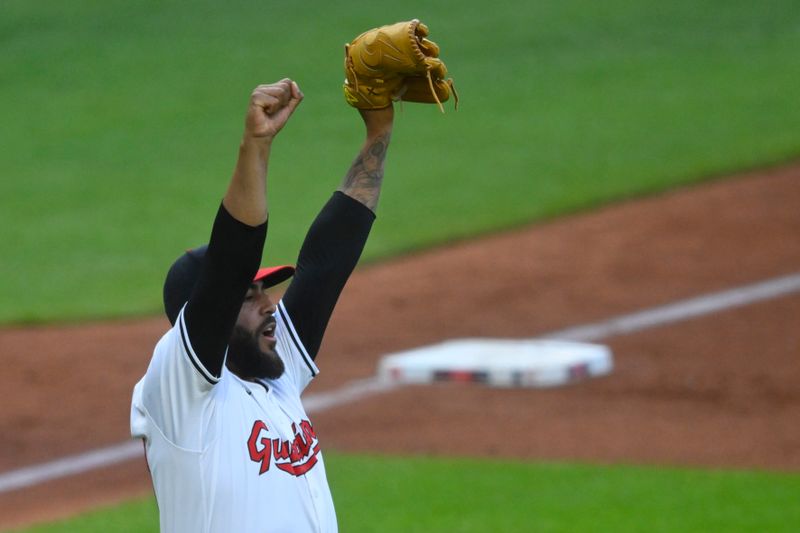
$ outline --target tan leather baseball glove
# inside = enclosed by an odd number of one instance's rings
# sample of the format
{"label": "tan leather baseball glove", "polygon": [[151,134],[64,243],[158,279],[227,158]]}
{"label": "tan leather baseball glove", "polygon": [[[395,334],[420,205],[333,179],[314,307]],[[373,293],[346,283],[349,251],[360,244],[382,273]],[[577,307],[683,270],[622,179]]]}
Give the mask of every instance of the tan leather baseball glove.
{"label": "tan leather baseball glove", "polygon": [[439,58],[439,46],[426,38],[429,34],[428,27],[417,19],[375,28],[361,34],[350,43],[345,45],[345,55],[344,68],[346,77],[343,88],[346,101],[352,106],[361,109],[378,109],[388,107],[392,102],[399,100],[424,103],[436,103],[444,113],[442,102],[447,101],[452,93],[457,107],[458,99],[452,79],[445,79],[447,72],[445,65]]}

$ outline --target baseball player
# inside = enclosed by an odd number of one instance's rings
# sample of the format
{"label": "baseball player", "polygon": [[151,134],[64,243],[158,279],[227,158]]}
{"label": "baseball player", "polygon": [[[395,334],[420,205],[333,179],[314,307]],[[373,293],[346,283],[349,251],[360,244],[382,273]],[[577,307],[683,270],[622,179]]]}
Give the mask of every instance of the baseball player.
{"label": "baseball player", "polygon": [[[208,244],[186,252],[173,263],[164,282],[164,305],[171,327],[157,343],[145,375],[134,387],[131,412],[131,434],[143,441],[160,513],[161,531],[175,532],[337,531],[337,523],[318,436],[299,399],[302,392],[319,371],[315,361],[325,329],[341,290],[360,257],[373,222],[384,173],[384,162],[393,126],[393,100],[403,96],[392,92],[377,106],[356,105],[366,127],[366,140],[341,184],[313,222],[301,247],[296,266],[259,267],[267,231],[267,168],[273,141],[304,98],[296,82],[284,79],[276,83],[258,86],[251,94],[237,163],[215,218]],[[274,302],[267,289],[294,276],[281,301]],[[345,84],[345,91],[363,91],[375,97],[366,78],[356,90]],[[410,21],[413,30],[397,37],[419,39],[414,32],[420,21]],[[363,35],[350,44],[350,51],[360,43]]]}

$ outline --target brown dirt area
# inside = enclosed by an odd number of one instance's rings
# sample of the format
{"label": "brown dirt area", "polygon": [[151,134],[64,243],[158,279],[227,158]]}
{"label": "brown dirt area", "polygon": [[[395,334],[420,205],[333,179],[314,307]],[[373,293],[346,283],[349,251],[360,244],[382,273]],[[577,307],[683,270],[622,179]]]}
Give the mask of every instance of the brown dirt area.
{"label": "brown dirt area", "polygon": [[[332,390],[351,380],[372,376],[381,354],[452,338],[483,336],[524,338],[800,271],[800,166],[738,176],[438,249],[358,269],[344,292],[318,359],[322,372],[308,392]],[[350,452],[487,456],[649,464],[800,470],[800,295],[795,294],[695,319],[606,339],[614,353],[615,369],[609,376],[557,389],[500,390],[476,385],[442,385],[404,388],[315,415],[315,427],[326,449]],[[0,472],[118,443],[128,438],[129,392],[146,367],[154,343],[167,325],[163,318],[83,325],[0,329],[6,395],[0,407]],[[54,517],[151,491],[143,459],[1,495],[0,528]]]}

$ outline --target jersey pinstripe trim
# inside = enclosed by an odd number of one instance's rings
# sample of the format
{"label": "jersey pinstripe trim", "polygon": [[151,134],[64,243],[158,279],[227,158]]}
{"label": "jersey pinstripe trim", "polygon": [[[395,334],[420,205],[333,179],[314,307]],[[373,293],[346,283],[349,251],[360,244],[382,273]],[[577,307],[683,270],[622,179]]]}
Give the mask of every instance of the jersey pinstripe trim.
{"label": "jersey pinstripe trim", "polygon": [[178,321],[181,339],[186,353],[191,363],[204,379],[214,386],[219,382],[219,377],[215,376],[207,370],[197,356],[192,347],[189,338],[184,319],[184,312],[186,307],[185,304],[179,313]]}
{"label": "jersey pinstripe trim", "polygon": [[302,357],[313,378],[318,372],[312,358],[308,354],[303,344],[299,341],[299,337],[296,332],[292,323],[288,317],[288,313],[286,310],[282,300],[278,304],[278,311],[284,323],[286,324],[290,339],[295,346]]}

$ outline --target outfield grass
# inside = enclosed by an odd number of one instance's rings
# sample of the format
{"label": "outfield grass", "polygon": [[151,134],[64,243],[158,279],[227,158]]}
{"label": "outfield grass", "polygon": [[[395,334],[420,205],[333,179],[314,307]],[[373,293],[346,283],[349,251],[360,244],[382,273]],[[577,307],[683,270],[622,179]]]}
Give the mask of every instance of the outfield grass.
{"label": "outfield grass", "polygon": [[354,9],[320,0],[295,4],[244,1],[166,2],[6,0],[0,4],[0,100],[4,104],[0,134],[0,238],[4,252],[0,267],[0,322],[71,320],[158,312],[164,270],[181,249],[206,241],[211,219],[233,165],[247,96],[255,84],[289,75],[299,81],[308,98],[277,142],[272,165],[269,261],[292,261],[308,223],[345,171],[360,143],[360,126],[340,95],[342,43],[370,26],[417,16],[429,24],[462,95],[461,111],[440,116],[433,106],[406,105],[399,115],[378,221],[365,254],[368,260],[547,217],[736,170],[785,160],[800,155],[800,106],[792,105],[800,89],[800,15],[793,0],[767,0],[763,2],[631,0],[487,3],[477,0],[454,2],[373,2]]}
{"label": "outfield grass", "polygon": [[[326,460],[341,530],[348,532],[571,532],[580,531],[639,532],[794,532],[800,520],[800,475],[737,471],[713,471],[623,466],[596,466],[465,459],[398,458],[329,454]],[[150,498],[87,514],[74,520],[23,530],[28,533],[152,532],[158,529],[157,510],[154,501]]]}

